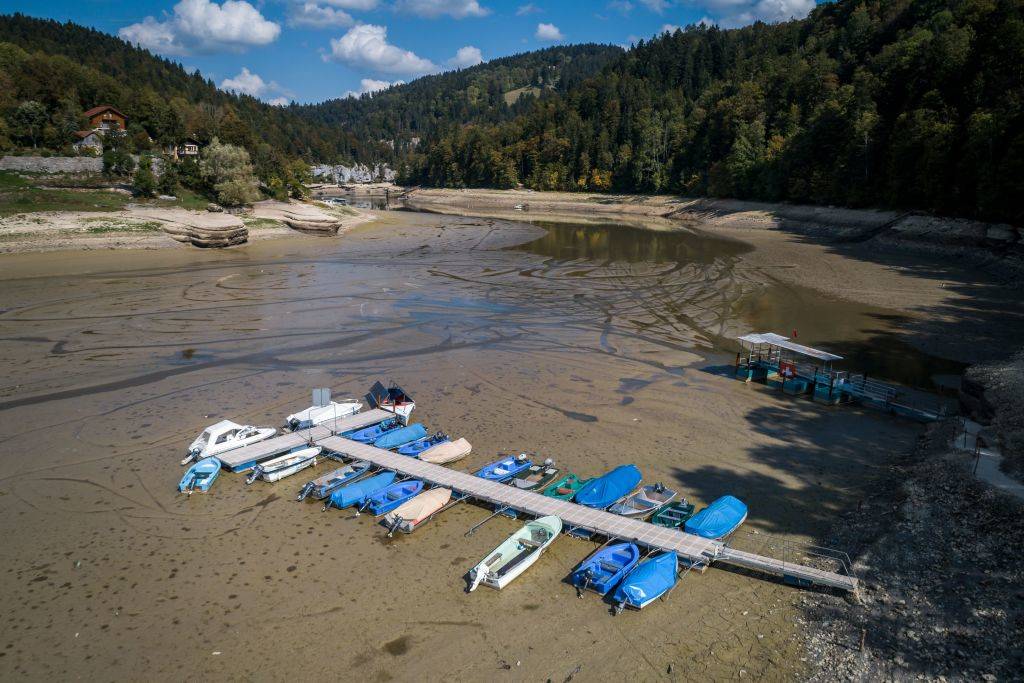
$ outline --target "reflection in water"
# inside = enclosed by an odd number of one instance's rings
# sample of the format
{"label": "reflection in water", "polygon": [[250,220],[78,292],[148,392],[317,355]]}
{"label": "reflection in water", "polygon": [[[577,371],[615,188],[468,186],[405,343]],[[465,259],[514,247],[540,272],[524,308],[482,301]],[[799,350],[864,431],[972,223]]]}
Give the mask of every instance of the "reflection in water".
{"label": "reflection in water", "polygon": [[358,209],[379,210],[386,210],[394,208],[388,194],[369,194],[343,191],[339,190],[322,190],[314,193],[313,198],[317,200],[323,200],[334,199],[341,200],[344,204]]}
{"label": "reflection in water", "polygon": [[708,264],[719,258],[737,256],[753,249],[745,244],[687,230],[675,231],[656,231],[633,227],[610,224],[572,224],[543,221],[530,222],[548,231],[545,235],[533,241],[512,248],[531,253],[565,260],[582,259],[604,263],[613,262],[640,263],[693,263]]}

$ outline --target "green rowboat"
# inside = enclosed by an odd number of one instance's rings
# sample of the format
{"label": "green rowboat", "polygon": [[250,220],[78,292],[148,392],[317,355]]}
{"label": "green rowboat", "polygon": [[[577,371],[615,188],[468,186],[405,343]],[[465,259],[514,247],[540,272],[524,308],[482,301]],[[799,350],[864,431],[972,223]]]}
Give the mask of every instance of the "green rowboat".
{"label": "green rowboat", "polygon": [[571,500],[575,494],[586,482],[582,480],[575,474],[570,472],[543,490],[543,495],[562,500]]}
{"label": "green rowboat", "polygon": [[651,519],[651,523],[660,526],[670,528],[679,528],[694,514],[695,506],[686,502],[685,500],[671,503],[662,507],[655,513]]}

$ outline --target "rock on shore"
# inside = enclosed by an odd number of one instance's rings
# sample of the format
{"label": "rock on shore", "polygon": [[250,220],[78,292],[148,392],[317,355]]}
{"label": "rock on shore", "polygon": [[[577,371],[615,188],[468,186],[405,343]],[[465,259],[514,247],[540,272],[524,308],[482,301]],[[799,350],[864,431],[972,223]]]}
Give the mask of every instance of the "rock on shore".
{"label": "rock on shore", "polygon": [[281,221],[293,229],[314,234],[329,235],[336,235],[342,225],[342,221],[309,204],[282,202],[271,200],[254,203],[253,210],[253,216]]}

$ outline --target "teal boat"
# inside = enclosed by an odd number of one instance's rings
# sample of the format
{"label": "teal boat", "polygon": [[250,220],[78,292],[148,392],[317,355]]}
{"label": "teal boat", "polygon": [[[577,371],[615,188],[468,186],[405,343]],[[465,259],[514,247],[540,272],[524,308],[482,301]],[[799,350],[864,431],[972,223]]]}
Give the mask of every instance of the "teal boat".
{"label": "teal boat", "polygon": [[557,481],[553,483],[543,490],[543,495],[562,500],[571,500],[576,493],[587,481],[582,480],[574,473],[571,472],[566,474]]}
{"label": "teal boat", "polygon": [[670,528],[679,528],[694,515],[695,505],[688,503],[684,500],[666,505],[659,509],[652,517],[650,521],[655,525]]}

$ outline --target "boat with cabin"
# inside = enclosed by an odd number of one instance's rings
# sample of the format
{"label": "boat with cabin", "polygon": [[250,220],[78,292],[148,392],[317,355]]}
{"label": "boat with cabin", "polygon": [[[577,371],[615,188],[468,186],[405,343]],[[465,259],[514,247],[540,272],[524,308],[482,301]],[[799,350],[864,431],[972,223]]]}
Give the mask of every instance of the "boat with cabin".
{"label": "boat with cabin", "polygon": [[182,465],[204,458],[219,455],[229,451],[256,443],[274,436],[277,432],[276,428],[241,425],[229,420],[223,420],[206,428],[189,446],[187,457],[181,461]]}
{"label": "boat with cabin", "polygon": [[472,592],[481,584],[501,590],[535,563],[547,548],[558,536],[562,529],[562,520],[556,516],[545,516],[529,522],[486,556],[487,557],[470,571],[470,584],[467,591]]}
{"label": "boat with cabin", "polygon": [[363,405],[358,399],[350,398],[345,398],[338,401],[333,400],[323,406],[311,406],[304,410],[288,415],[285,419],[285,429],[292,431],[307,429],[325,422],[355,414],[362,410]]}

